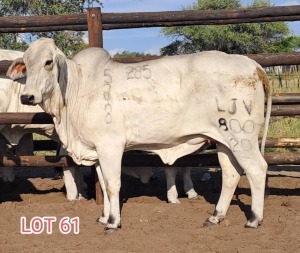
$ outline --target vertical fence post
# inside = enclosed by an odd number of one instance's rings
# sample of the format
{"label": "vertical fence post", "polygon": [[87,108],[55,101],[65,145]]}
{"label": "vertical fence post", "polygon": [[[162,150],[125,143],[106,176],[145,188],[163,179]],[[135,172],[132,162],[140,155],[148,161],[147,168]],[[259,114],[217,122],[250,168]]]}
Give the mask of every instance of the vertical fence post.
{"label": "vertical fence post", "polygon": [[87,10],[87,16],[88,30],[89,46],[92,47],[103,47],[103,41],[102,24],[101,9],[99,8],[91,8]]}
{"label": "vertical fence post", "polygon": [[[101,9],[99,8],[89,8],[87,11],[88,34],[89,44],[90,47],[103,47],[103,41],[102,24]],[[92,168],[95,180],[95,187],[96,203],[99,205],[103,203],[103,194],[98,178],[95,168],[95,166],[92,167],[94,168]]]}

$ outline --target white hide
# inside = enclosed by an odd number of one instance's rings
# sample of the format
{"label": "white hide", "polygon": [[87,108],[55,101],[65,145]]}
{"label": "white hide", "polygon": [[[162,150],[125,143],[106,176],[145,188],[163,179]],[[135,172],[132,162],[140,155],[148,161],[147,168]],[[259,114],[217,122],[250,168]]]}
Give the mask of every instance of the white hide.
{"label": "white hide", "polygon": [[[178,158],[191,153],[203,146],[207,138],[214,138],[218,143],[218,155],[223,175],[222,192],[214,213],[207,221],[206,225],[219,223],[225,216],[242,170],[246,173],[250,184],[252,196],[252,215],[247,223],[247,227],[257,227],[263,221],[264,191],[267,165],[259,150],[258,141],[258,133],[264,122],[264,106],[265,94],[264,89],[268,90],[267,78],[263,68],[254,61],[244,56],[227,54],[215,51],[202,52],[196,54],[168,57],[140,63],[124,64],[115,62],[104,49],[90,48],[82,51],[69,61],[50,39],[40,39],[31,44],[25,53],[23,59],[27,69],[27,79],[22,98],[23,103],[32,104],[40,104],[44,110],[52,115],[57,132],[62,142],[76,163],[87,165],[95,164],[100,181],[105,190],[103,214],[99,221],[107,224],[107,233],[116,230],[121,224],[119,201],[120,180],[122,155],[125,150],[141,150],[154,152],[160,156],[164,163],[173,164]],[[19,75],[18,68],[13,64],[8,74],[13,78]],[[268,92],[268,109],[270,106],[270,96]],[[270,117],[270,109],[266,113]]]}

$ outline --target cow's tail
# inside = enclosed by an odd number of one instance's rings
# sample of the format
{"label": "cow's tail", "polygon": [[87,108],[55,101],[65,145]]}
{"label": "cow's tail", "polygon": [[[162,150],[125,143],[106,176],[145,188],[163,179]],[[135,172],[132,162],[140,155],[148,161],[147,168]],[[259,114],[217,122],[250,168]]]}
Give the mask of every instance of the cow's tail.
{"label": "cow's tail", "polygon": [[257,68],[257,71],[259,76],[263,83],[265,94],[267,101],[267,105],[266,112],[265,121],[262,139],[261,144],[261,154],[264,156],[266,140],[270,121],[272,104],[272,88],[267,76],[267,75],[263,69],[261,68]]}

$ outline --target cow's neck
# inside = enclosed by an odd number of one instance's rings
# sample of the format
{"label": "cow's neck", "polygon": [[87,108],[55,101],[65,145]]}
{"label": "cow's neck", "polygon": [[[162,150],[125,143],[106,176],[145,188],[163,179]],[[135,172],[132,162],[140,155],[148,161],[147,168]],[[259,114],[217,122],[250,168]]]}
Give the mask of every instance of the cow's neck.
{"label": "cow's neck", "polygon": [[50,97],[44,101],[43,106],[44,110],[52,116],[55,126],[57,132],[66,149],[68,146],[68,140],[71,140],[69,135],[73,133],[71,133],[69,125],[70,121],[67,120],[74,107],[74,104],[76,104],[76,100],[68,99],[76,96],[78,88],[79,82],[80,77],[78,76],[79,70],[79,66],[74,62],[70,60],[66,60],[67,62],[68,75],[66,79],[68,82],[59,84],[61,85],[56,87],[51,97]]}

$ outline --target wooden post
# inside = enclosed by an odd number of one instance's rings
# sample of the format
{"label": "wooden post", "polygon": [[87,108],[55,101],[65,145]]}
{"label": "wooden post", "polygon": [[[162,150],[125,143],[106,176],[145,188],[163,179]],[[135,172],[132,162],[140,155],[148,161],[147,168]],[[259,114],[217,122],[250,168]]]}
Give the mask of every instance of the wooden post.
{"label": "wooden post", "polygon": [[[88,33],[89,42],[89,46],[92,47],[103,47],[103,41],[102,24],[101,9],[99,8],[89,8],[87,12]],[[96,203],[100,205],[101,204],[103,203],[103,194],[98,178],[96,171],[95,166],[93,166],[92,169],[95,180],[95,187]]]}
{"label": "wooden post", "polygon": [[88,30],[89,46],[92,47],[103,47],[103,37],[102,28],[101,9],[99,8],[90,8],[92,9],[88,9],[87,14]]}

